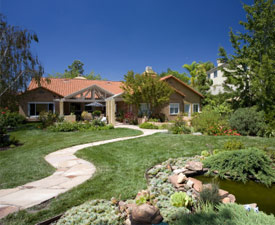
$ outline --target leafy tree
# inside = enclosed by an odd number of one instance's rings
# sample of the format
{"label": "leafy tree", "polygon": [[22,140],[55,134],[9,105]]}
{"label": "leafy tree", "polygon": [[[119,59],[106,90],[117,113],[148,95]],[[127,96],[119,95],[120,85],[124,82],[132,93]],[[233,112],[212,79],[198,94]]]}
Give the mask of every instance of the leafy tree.
{"label": "leafy tree", "polygon": [[79,60],[74,60],[72,64],[68,66],[68,69],[65,69],[64,73],[56,73],[52,75],[53,74],[49,74],[49,77],[60,78],[67,78],[72,79],[80,75],[86,78],[86,79],[93,80],[100,80],[102,79],[100,74],[94,75],[96,74],[92,71],[88,74],[85,75],[84,72],[84,67],[83,69],[84,64]]}
{"label": "leafy tree", "polygon": [[184,72],[183,73],[179,73],[178,71],[171,70],[169,67],[166,72],[162,72],[162,73],[158,75],[161,77],[166,77],[164,76],[172,75],[176,77],[185,83],[188,84],[190,83],[190,79],[188,75]]}
{"label": "leafy tree", "polygon": [[129,71],[126,76],[125,74],[122,88],[124,91],[123,98],[126,103],[135,105],[138,109],[140,107],[140,103],[146,103],[150,113],[153,115],[156,113],[157,108],[168,102],[170,98],[170,96],[173,92],[172,88],[165,82],[161,81],[159,77],[150,73],[145,72],[142,74],[136,74],[132,71]]}
{"label": "leafy tree", "polygon": [[[270,121],[274,121],[275,117],[275,43],[275,5],[273,0],[254,0],[254,4],[250,5],[243,4],[243,7],[247,14],[246,17],[248,21],[240,21],[240,23],[244,28],[245,32],[239,32],[233,33],[232,28],[230,31],[230,40],[234,49],[234,54],[230,55],[227,54],[224,48],[219,48],[219,53],[223,62],[227,63],[227,66],[223,68],[224,75],[227,79],[225,83],[225,88],[233,93],[233,97],[232,98],[235,108],[242,107],[247,107],[257,105],[260,110],[264,110]],[[236,88],[232,88],[233,84]]]}
{"label": "leafy tree", "polygon": [[0,82],[0,107],[4,107],[7,106],[11,109],[16,109],[16,103],[18,99],[18,92],[22,92],[26,90],[28,82],[33,78],[40,84],[40,79],[43,74],[43,68],[40,63],[37,57],[33,55],[30,48],[33,41],[38,43],[38,38],[36,34],[32,33],[25,29],[22,29],[16,26],[9,25],[7,22],[5,17],[1,14],[0,15]]}
{"label": "leafy tree", "polygon": [[184,68],[188,71],[191,77],[190,79],[191,83],[190,83],[192,87],[195,87],[195,85],[197,77],[196,78],[197,72],[197,67],[198,65],[196,61],[193,61],[192,64],[184,64],[183,67]]}

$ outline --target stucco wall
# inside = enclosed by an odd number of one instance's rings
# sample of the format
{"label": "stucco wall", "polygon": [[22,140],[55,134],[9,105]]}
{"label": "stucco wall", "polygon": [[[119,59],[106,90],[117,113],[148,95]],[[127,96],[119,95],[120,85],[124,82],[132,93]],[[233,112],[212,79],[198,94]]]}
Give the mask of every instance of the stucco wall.
{"label": "stucco wall", "polygon": [[55,94],[43,88],[38,88],[36,89],[25,93],[20,97],[19,104],[19,113],[24,116],[27,117],[28,115],[28,103],[31,102],[52,102],[55,104],[55,112],[59,113],[59,102],[53,102],[53,100],[59,97]]}

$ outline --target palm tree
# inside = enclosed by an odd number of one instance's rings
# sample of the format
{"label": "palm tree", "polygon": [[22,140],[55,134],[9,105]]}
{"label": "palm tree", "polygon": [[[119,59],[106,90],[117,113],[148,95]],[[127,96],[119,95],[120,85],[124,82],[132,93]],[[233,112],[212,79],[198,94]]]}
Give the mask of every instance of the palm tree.
{"label": "palm tree", "polygon": [[188,65],[190,64],[184,64],[183,67],[185,69],[188,71],[191,77],[191,86],[194,87],[196,86],[197,72],[198,63],[195,61],[193,61],[192,64]]}

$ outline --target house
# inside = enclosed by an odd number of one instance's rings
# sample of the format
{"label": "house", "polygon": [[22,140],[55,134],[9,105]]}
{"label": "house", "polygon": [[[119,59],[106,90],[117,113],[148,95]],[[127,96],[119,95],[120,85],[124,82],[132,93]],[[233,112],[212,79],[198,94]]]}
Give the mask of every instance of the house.
{"label": "house", "polygon": [[[221,63],[218,59],[217,62],[217,67],[214,68],[208,71],[207,72],[208,79],[210,79],[214,82],[213,83],[210,88],[209,92],[213,95],[217,95],[226,92],[223,86],[224,83],[227,78],[225,76],[224,78],[224,73],[222,70],[222,68],[226,68],[226,64],[225,63]],[[228,85],[231,86],[233,89],[236,88],[232,85]]]}
{"label": "house", "polygon": [[[121,87],[124,83],[115,81],[87,80],[83,77],[80,76],[73,79],[57,78],[49,78],[50,82],[47,82],[46,78],[42,78],[40,87],[33,79],[30,83],[27,91],[23,94],[21,96],[19,103],[19,113],[30,119],[38,117],[40,112],[45,111],[51,111],[63,115],[69,115],[72,113],[79,117],[84,110],[90,112],[94,110],[100,110],[107,116],[109,123],[115,123],[115,113],[120,111],[127,112],[134,112],[137,116],[137,111],[134,106],[128,104],[123,101],[123,91]],[[160,109],[159,108],[160,113],[164,114],[167,120],[174,120],[179,113],[186,113],[190,116],[194,112],[199,112],[201,109],[201,101],[203,97],[201,94],[174,76],[170,75],[171,76],[162,77],[161,80],[168,83],[174,89],[174,93],[170,97],[170,101]],[[87,105],[93,102],[101,103],[104,107],[92,107]],[[145,104],[141,104],[140,110],[145,110]]]}

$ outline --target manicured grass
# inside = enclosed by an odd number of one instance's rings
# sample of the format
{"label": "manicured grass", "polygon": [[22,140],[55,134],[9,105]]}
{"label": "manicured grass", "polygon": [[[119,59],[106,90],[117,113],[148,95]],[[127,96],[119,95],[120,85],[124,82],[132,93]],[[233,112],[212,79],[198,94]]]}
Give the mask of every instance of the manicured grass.
{"label": "manicured grass", "polygon": [[78,205],[88,200],[101,198],[105,199],[109,199],[113,196],[123,199],[134,197],[140,189],[146,189],[146,181],[144,177],[144,172],[150,167],[171,157],[172,158],[182,156],[192,156],[206,149],[206,144],[210,144],[215,148],[220,148],[228,140],[232,138],[242,141],[246,147],[256,147],[260,148],[269,147],[275,151],[275,139],[243,137],[226,137],[200,136],[184,135],[162,134],[154,134],[156,135],[136,139],[103,145],[85,149],[77,152],[77,156],[93,162],[97,168],[96,174],[89,180],[68,192],[59,196],[43,208],[35,207],[27,211],[20,211],[19,213],[10,215],[4,220],[4,224],[34,224],[38,222],[62,213],[73,206]]}
{"label": "manicured grass", "polygon": [[50,175],[56,170],[44,160],[44,156],[57,150],[75,145],[121,137],[137,135],[142,133],[139,131],[127,129],[120,129],[122,128],[108,130],[75,132],[50,132],[45,130],[37,129],[33,126],[27,125],[27,127],[22,128],[18,131],[12,132],[12,136],[16,137],[24,145],[4,151],[0,151],[0,189],[16,187],[16,186],[21,185],[34,180],[37,180]]}

